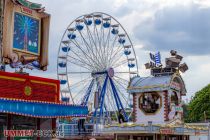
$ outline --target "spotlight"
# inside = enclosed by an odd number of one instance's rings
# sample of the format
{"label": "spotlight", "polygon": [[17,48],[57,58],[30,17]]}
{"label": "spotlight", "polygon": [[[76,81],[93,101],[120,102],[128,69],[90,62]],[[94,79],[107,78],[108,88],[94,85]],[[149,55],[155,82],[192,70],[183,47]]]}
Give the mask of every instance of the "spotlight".
{"label": "spotlight", "polygon": [[150,69],[150,63],[146,63],[145,66],[146,69]]}
{"label": "spotlight", "polygon": [[183,73],[187,71],[188,69],[188,67],[186,63],[184,63],[179,66],[179,70]]}
{"label": "spotlight", "polygon": [[179,67],[180,61],[181,60],[174,57],[169,57],[171,58],[166,58],[165,63],[166,61],[166,67]]}
{"label": "spotlight", "polygon": [[181,61],[182,61],[183,56],[179,55],[174,56]]}
{"label": "spotlight", "polygon": [[145,65],[146,70],[147,69],[154,68],[155,67],[155,63],[151,62],[147,63]]}
{"label": "spotlight", "polygon": [[150,67],[152,68],[156,67],[155,64],[156,63],[150,62]]}
{"label": "spotlight", "polygon": [[172,56],[175,56],[177,53],[177,51],[173,50],[170,51],[170,52]]}

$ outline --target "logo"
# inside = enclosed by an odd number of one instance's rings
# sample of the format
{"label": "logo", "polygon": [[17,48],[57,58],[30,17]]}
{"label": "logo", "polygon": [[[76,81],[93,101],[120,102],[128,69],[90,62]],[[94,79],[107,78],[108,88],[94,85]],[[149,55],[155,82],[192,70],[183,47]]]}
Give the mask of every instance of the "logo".
{"label": "logo", "polygon": [[29,86],[25,86],[24,90],[24,94],[27,96],[30,96],[32,92],[32,88]]}

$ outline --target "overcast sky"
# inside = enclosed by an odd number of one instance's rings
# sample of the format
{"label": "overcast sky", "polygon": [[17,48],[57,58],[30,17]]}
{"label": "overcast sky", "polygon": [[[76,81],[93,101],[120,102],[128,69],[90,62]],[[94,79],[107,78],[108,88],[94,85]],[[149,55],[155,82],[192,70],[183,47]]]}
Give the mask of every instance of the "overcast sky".
{"label": "overcast sky", "polygon": [[188,64],[189,69],[186,73],[182,74],[188,91],[187,97],[191,96],[203,87],[210,83],[210,1],[208,0],[163,0],[31,0],[35,2],[42,4],[45,8],[47,12],[51,14],[50,39],[50,45],[49,47],[50,51],[49,62],[50,64],[47,72],[41,72],[33,71],[33,74],[47,77],[56,78],[56,68],[57,54],[60,41],[63,34],[68,25],[78,16],[94,12],[104,12],[113,16],[120,22],[130,36],[138,58],[140,76],[149,76],[149,71],[144,69],[144,64],[149,61],[149,52],[155,52],[160,51],[163,59],[168,56],[171,49],[177,50],[179,54],[184,56],[183,60]]}

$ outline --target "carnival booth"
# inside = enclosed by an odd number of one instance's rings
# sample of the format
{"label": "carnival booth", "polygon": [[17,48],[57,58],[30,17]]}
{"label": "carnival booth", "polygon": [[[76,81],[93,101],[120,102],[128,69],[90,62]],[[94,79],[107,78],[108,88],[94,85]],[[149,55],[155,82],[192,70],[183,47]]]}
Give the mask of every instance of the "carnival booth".
{"label": "carnival booth", "polygon": [[182,56],[178,55],[176,51],[171,51],[171,57],[166,59],[166,65],[164,68],[162,64],[161,65],[160,54],[158,53],[154,55],[150,54],[151,59],[155,62],[146,63],[145,65],[147,69],[150,69],[151,75],[147,77],[141,77],[137,76],[131,79],[130,83],[128,87],[128,92],[133,95],[133,122],[121,124],[122,125],[107,125],[104,129],[104,133],[111,133],[111,132],[115,135],[115,139],[127,139],[150,140],[188,140],[190,135],[208,135],[208,128],[201,127],[197,127],[189,126],[183,122],[183,116],[182,97],[186,95],[186,91],[185,84],[180,73],[180,72],[185,72],[188,68],[185,63],[181,64]]}
{"label": "carnival booth", "polygon": [[[48,62],[48,43],[49,37],[50,15],[44,12],[45,10],[42,5],[23,0],[0,0],[0,78],[0,139],[43,139],[51,139],[56,136],[55,129],[56,131],[56,118],[69,118],[73,117],[86,116],[88,113],[87,107],[80,105],[73,105],[61,102],[60,91],[60,81],[56,80],[39,77],[29,76],[29,73],[24,72],[25,69],[47,70]],[[15,73],[5,72],[9,66],[11,71]]]}
{"label": "carnival booth", "polygon": [[[29,137],[40,139],[38,137],[47,138],[36,130],[49,130],[47,135],[48,137],[52,136],[51,130],[56,130],[56,118],[67,118],[85,116],[88,112],[87,107],[78,105],[62,104],[59,99],[60,97],[59,93],[60,88],[60,84],[58,80],[49,79],[31,76],[12,73],[4,72],[0,72],[0,121],[1,135],[1,139],[6,138],[2,135],[11,136],[11,133],[5,133],[5,130],[34,130],[35,133],[28,135]],[[20,134],[12,134],[14,138]]]}

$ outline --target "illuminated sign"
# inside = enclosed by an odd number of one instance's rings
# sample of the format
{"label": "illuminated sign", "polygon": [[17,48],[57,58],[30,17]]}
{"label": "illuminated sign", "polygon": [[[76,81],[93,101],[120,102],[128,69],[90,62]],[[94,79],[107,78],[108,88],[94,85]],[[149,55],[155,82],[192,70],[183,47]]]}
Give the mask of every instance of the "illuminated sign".
{"label": "illuminated sign", "polygon": [[17,49],[17,50],[26,52],[31,53],[37,55],[39,54],[40,46],[40,26],[40,22],[39,20],[23,14],[21,13],[15,12],[14,15],[14,26],[13,43],[13,49]]}
{"label": "illuminated sign", "polygon": [[160,128],[160,133],[163,134],[174,134],[174,130],[173,130],[169,128]]}
{"label": "illuminated sign", "polygon": [[182,113],[183,112],[183,108],[180,106],[176,106],[175,109],[175,111]]}
{"label": "illuminated sign", "polygon": [[55,80],[51,79],[37,77],[25,75],[15,74],[17,73],[0,72],[0,98],[22,99],[25,100],[43,101],[50,102],[59,102],[59,92],[60,84],[59,80]]}
{"label": "illuminated sign", "polygon": [[4,14],[3,25],[2,51],[3,63],[8,64],[13,68],[26,68],[42,70],[47,70],[48,62],[48,51],[49,35],[50,15],[44,12],[44,8],[38,4],[29,2],[25,0],[9,0],[5,1],[5,5],[3,13]]}

